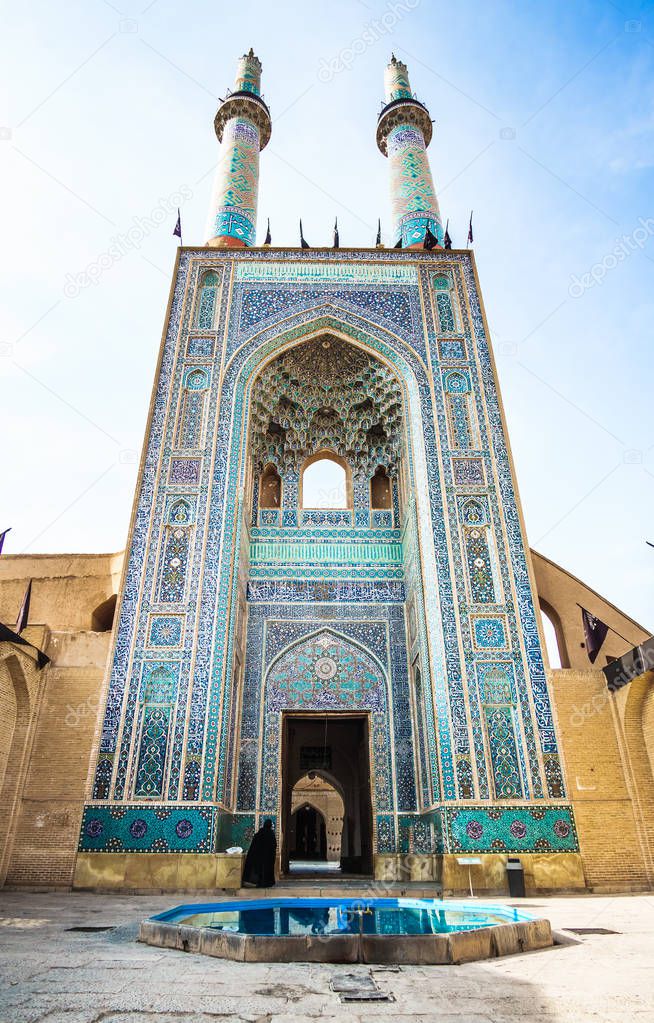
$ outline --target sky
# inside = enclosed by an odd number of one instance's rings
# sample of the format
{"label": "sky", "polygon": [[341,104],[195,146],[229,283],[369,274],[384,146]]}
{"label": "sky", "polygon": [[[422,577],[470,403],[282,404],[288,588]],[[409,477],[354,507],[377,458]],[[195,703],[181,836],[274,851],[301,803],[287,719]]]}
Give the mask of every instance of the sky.
{"label": "sky", "polygon": [[[375,146],[375,126],[383,95],[383,71],[392,51],[408,64],[412,87],[436,121],[430,156],[437,192],[455,246],[465,246],[469,210],[474,209],[474,247],[495,353],[530,544],[651,628],[654,525],[654,420],[651,401],[654,244],[654,3],[478,0],[331,0],[330,4],[154,0],[70,0],[64,5],[35,0],[6,6],[1,44],[0,159],[3,199],[0,322],[0,530],[12,526],[5,552],[113,552],[125,546],[138,462],[175,256],[174,222],[180,202],[184,244],[202,244],[218,150],[212,122],[219,99],[232,84],[237,58],[252,45],[263,63],[263,93],[273,115],[273,138],[261,158],[258,241],[270,216],[273,245],[298,245],[298,218],[311,245],[330,245],[334,216],[338,216],[341,246],[371,246],[380,216],[386,241],[390,231],[387,165]],[[113,240],[134,228],[119,260],[108,257]]]}

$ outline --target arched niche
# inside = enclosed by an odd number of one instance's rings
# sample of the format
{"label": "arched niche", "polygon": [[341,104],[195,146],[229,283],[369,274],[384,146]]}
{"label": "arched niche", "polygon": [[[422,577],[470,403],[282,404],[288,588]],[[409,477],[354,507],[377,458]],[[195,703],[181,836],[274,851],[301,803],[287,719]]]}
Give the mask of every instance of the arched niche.
{"label": "arched niche", "polygon": [[383,466],[378,466],[370,482],[370,496],[371,508],[374,510],[388,510],[392,509],[392,482],[386,470]]}
{"label": "arched niche", "polygon": [[563,629],[559,615],[551,605],[540,596],[539,602],[547,656],[550,668],[569,668],[570,664]]}
{"label": "arched niche", "polygon": [[303,509],[324,509],[328,508],[345,509],[352,507],[352,484],[350,467],[344,458],[332,451],[324,449],[315,453],[305,460],[300,470],[299,493],[299,507]]}
{"label": "arched niche", "polygon": [[92,613],[91,622],[91,630],[97,632],[107,632],[111,630],[113,626],[114,619],[117,601],[117,595],[113,594],[106,600],[96,607]]}
{"label": "arched niche", "polygon": [[260,477],[259,492],[259,507],[263,509],[277,509],[281,507],[282,499],[282,481],[276,466],[269,464],[264,469]]}

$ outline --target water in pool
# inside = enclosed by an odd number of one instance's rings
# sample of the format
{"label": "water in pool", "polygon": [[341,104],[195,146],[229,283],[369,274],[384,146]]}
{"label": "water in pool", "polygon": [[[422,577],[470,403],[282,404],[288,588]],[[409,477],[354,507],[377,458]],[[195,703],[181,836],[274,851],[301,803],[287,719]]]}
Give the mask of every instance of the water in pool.
{"label": "water in pool", "polygon": [[529,916],[510,907],[479,905],[469,902],[449,902],[421,899],[336,899],[281,898],[178,906],[152,919],[249,935],[333,935],[354,933],[400,935],[440,934],[471,930],[498,924],[530,920]]}

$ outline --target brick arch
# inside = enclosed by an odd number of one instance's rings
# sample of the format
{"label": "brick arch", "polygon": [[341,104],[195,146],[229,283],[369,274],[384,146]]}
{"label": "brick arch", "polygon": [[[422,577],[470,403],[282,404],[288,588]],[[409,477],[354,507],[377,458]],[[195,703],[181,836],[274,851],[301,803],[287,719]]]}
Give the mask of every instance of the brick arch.
{"label": "brick arch", "polygon": [[654,691],[652,684],[651,674],[648,673],[629,682],[623,720],[624,733],[629,755],[629,762],[633,784],[633,798],[645,860],[651,882],[654,878],[654,733]]}
{"label": "brick arch", "polygon": [[0,719],[3,723],[2,736],[5,756],[0,764],[0,888],[4,883],[9,867],[13,842],[12,826],[16,823],[18,802],[22,793],[26,763],[28,739],[33,716],[33,711],[28,680],[20,660],[16,653],[0,659],[0,680],[2,691],[0,702]]}
{"label": "brick arch", "polygon": [[551,604],[539,595],[538,600],[541,611],[547,618],[550,622],[554,630],[561,666],[561,668],[570,668],[570,663],[566,643],[564,631],[560,616]]}

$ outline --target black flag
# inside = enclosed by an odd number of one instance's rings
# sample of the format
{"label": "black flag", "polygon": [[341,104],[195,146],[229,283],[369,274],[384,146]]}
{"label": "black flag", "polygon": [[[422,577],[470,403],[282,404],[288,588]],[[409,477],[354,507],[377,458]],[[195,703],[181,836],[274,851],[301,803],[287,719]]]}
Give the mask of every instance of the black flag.
{"label": "black flag", "polygon": [[423,244],[423,248],[431,250],[438,245],[438,241],[437,237],[433,234],[427,225]]}
{"label": "black flag", "polygon": [[182,242],[181,215],[179,207],[178,210],[178,215],[175,227],[173,232],[173,236],[178,236],[180,239],[180,246]]}
{"label": "black flag", "polygon": [[4,543],[6,536],[11,529],[11,527],[9,527],[3,531],[0,535],[0,555],[2,552]]}
{"label": "black flag", "polygon": [[472,219],[473,215],[473,211],[471,211],[469,223],[469,229],[468,233],[467,244],[472,244],[474,240],[473,236]]}
{"label": "black flag", "polygon": [[266,236],[264,241],[264,245],[271,245],[271,240],[270,221],[268,217],[267,226],[267,231]]}
{"label": "black flag", "polygon": [[335,218],[334,232],[334,236],[333,247],[338,249],[340,246],[339,239],[339,235],[337,222],[337,218]]}
{"label": "black flag", "polygon": [[447,220],[444,236],[444,248],[448,250],[452,248],[452,241],[448,231],[449,223],[449,219]]}
{"label": "black flag", "polygon": [[603,644],[608,632],[608,626],[589,612],[585,608],[581,607],[583,626],[587,651],[590,662],[594,663]]}
{"label": "black flag", "polygon": [[33,645],[0,622],[0,642],[9,642],[15,644],[29,647],[37,652],[37,661],[39,669],[42,669],[46,664],[50,662],[50,658],[44,653]]}
{"label": "black flag", "polygon": [[309,244],[305,239],[303,235],[303,228],[301,218],[300,220],[300,234],[301,248],[305,249],[310,248]]}
{"label": "black flag", "polygon": [[18,614],[15,631],[18,635],[21,633],[28,623],[31,594],[31,588],[32,582],[31,579],[28,583],[20,609]]}

